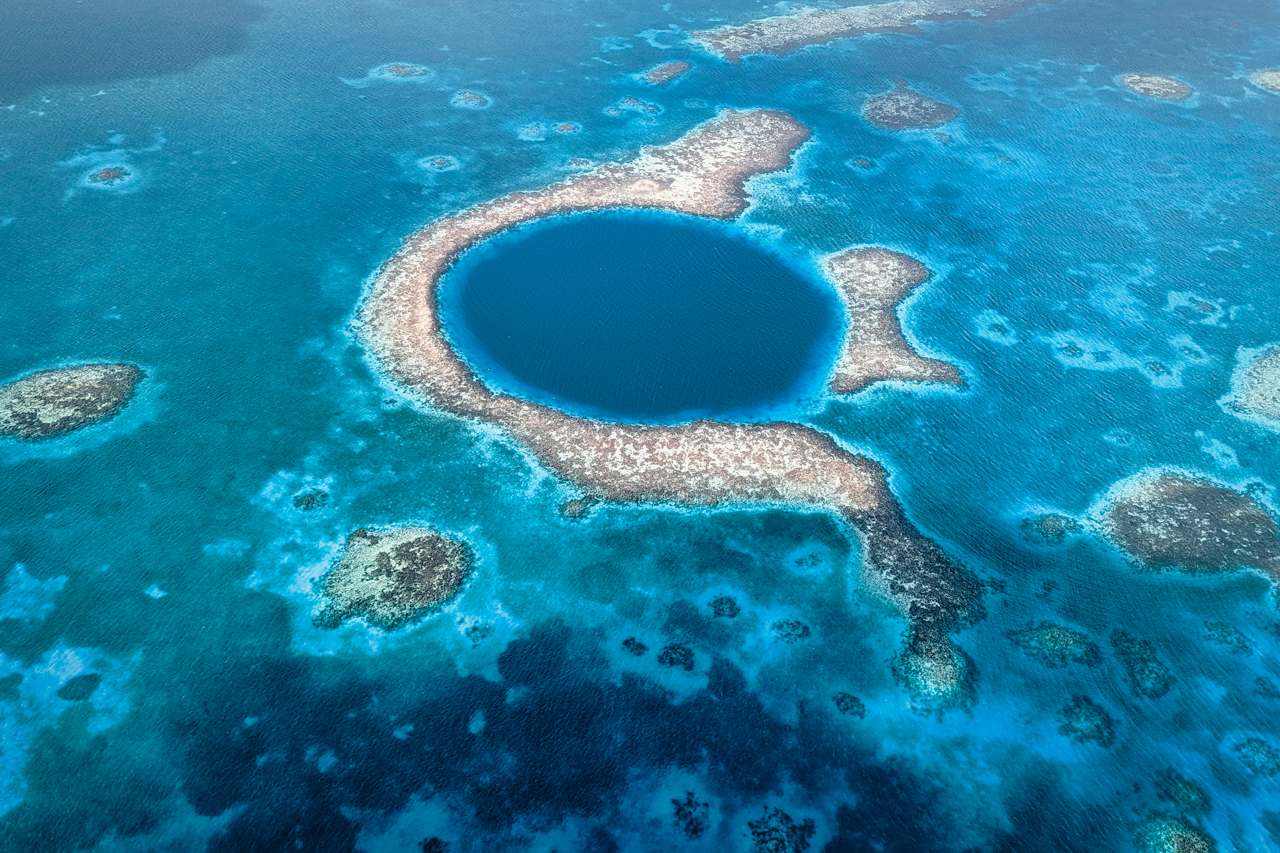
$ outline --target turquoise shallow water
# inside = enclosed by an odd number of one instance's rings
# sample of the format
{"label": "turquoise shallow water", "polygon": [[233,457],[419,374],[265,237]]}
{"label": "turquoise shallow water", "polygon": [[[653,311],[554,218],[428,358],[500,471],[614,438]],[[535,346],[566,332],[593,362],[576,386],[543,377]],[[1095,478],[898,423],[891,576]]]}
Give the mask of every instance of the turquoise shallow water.
{"label": "turquoise shallow water", "polygon": [[[136,402],[112,423],[39,446],[0,442],[0,810],[2,849],[412,850],[434,837],[454,850],[754,850],[771,837],[795,850],[1130,850],[1149,815],[1180,815],[1226,850],[1277,849],[1277,780],[1242,763],[1237,747],[1253,737],[1280,747],[1261,678],[1280,685],[1275,588],[1250,572],[1195,577],[1135,572],[1088,522],[1111,485],[1148,468],[1174,467],[1254,494],[1275,513],[1276,434],[1221,407],[1240,349],[1278,340],[1274,232],[1279,98],[1249,84],[1247,71],[1280,66],[1275,11],[1249,4],[1078,3],[1036,5],[1002,22],[951,22],[727,65],[694,50],[684,35],[719,20],[744,21],[774,7],[634,4],[266,3],[207,55],[177,54],[135,80],[104,64],[95,78],[54,78],[0,112],[0,248],[6,263],[0,378],[82,359],[130,360],[148,372]],[[854,244],[877,244],[918,257],[935,274],[898,312],[917,349],[960,366],[965,388],[886,385],[804,410],[807,421],[883,464],[911,522],[984,580],[986,619],[955,637],[977,668],[973,703],[941,714],[915,708],[892,670],[907,624],[864,583],[855,532],[824,513],[741,507],[712,512],[601,505],[576,522],[556,510],[573,493],[499,433],[413,404],[379,379],[350,330],[366,280],[416,226],[508,191],[537,188],[572,173],[571,157],[603,162],[679,136],[722,106],[784,108],[814,131],[790,170],[751,182],[752,205],[735,226],[788,255],[811,261]],[[424,523],[466,539],[480,555],[475,576],[454,604],[416,626],[387,636],[357,623],[319,630],[316,581],[355,527]],[[860,119],[859,104],[899,78],[962,111],[942,132],[880,132]],[[1099,647],[1099,664],[1048,668],[1007,636],[1046,619],[1084,633]],[[1116,628],[1148,642],[1176,680],[1161,698],[1135,695],[1112,637]],[[1076,743],[1058,729],[1077,694],[1102,707],[1115,723],[1112,744]],[[1158,103],[1121,90],[1114,77],[1132,70],[1178,75],[1197,92],[1185,103]],[[1085,529],[1056,546],[1026,541],[1021,519],[1047,510],[1075,516]],[[1161,797],[1157,775],[1170,767],[1205,790],[1212,808],[1192,814]],[[695,67],[670,88],[645,87],[633,75],[675,57]],[[91,169],[126,164],[139,179],[109,192],[82,183]],[[436,73],[403,82],[369,74],[387,62],[417,62]],[[73,677],[103,676],[87,700],[57,695]],[[1206,624],[1227,622],[1246,639],[1244,650],[1214,639]],[[329,499],[307,512],[293,498],[318,490]],[[838,693],[856,697],[866,714],[842,713]],[[617,109],[628,95],[655,109]]]}

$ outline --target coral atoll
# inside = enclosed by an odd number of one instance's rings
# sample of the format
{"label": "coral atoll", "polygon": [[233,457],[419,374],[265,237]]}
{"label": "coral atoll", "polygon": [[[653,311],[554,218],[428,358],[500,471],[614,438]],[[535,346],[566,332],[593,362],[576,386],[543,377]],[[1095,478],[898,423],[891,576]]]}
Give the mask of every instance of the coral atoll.
{"label": "coral atoll", "polygon": [[[808,130],[786,114],[766,110],[724,111],[671,144],[647,149],[630,162],[603,165],[538,191],[514,193],[433,222],[409,238],[402,250],[381,268],[359,313],[361,336],[390,378],[442,410],[497,426],[528,447],[541,463],[586,493],[611,501],[710,506],[747,501],[826,507],[841,514],[861,532],[868,581],[935,637],[981,616],[981,584],[911,525],[886,485],[884,470],[871,460],[851,454],[822,432],[794,423],[740,424],[706,421],[674,426],[629,425],[580,418],[522,399],[493,393],[475,377],[441,332],[437,283],[462,252],[481,240],[525,222],[564,213],[615,208],[652,208],[723,219],[733,218],[747,206],[744,184],[750,176],[787,167],[792,151],[808,137]],[[928,274],[915,260],[880,249],[855,249],[832,258],[826,266],[849,308],[851,325],[831,390],[855,390],[882,378],[959,380],[953,367],[919,358],[906,343],[896,321],[896,301]]]}
{"label": "coral atoll", "polygon": [[372,625],[385,630],[394,630],[425,615],[457,594],[474,567],[475,557],[471,548],[460,540],[443,535],[428,527],[398,526],[378,529],[358,529],[348,536],[342,556],[322,578],[320,584],[328,603],[315,621],[322,627],[335,627],[351,617],[365,617]]}
{"label": "coral atoll", "polygon": [[113,417],[130,402],[143,375],[141,370],[130,364],[94,363],[39,371],[0,386],[0,434],[27,440],[53,438]]}
{"label": "coral atoll", "polygon": [[909,89],[904,81],[896,81],[895,89],[869,99],[864,106],[863,113],[867,120],[879,127],[893,130],[936,127],[950,122],[960,114],[956,107],[940,102]]}

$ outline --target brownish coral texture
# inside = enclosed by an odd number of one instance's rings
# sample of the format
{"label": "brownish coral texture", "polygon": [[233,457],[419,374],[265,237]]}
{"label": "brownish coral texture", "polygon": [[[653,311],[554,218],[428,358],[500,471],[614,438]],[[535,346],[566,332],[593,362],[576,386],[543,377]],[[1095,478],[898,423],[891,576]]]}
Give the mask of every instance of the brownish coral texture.
{"label": "brownish coral texture", "polygon": [[938,127],[948,123],[958,117],[960,111],[954,106],[940,102],[912,90],[902,81],[895,81],[895,89],[869,99],[864,106],[863,113],[867,120],[879,127],[894,130]]}
{"label": "brownish coral texture", "polygon": [[400,526],[378,529],[357,529],[347,539],[342,557],[322,578],[321,586],[328,603],[316,622],[323,627],[335,627],[349,618],[360,616],[383,630],[394,630],[426,614],[456,594],[472,571],[475,558],[471,548],[459,540],[442,535],[427,527]]}
{"label": "brownish coral texture", "polygon": [[897,0],[893,2],[871,5],[859,5],[835,9],[815,9],[798,14],[763,18],[738,26],[729,26],[694,33],[693,38],[709,51],[734,62],[747,55],[759,53],[786,54],[807,45],[824,43],[839,38],[879,32],[920,32],[915,25],[925,21],[941,21],[962,18],[985,18],[1008,13],[1031,4],[1022,0]]}
{"label": "brownish coral texture", "polygon": [[691,67],[689,63],[684,61],[673,61],[662,64],[651,69],[644,74],[644,81],[652,85],[664,85],[673,81],[687,73]]}
{"label": "brownish coral texture", "polygon": [[1107,533],[1119,546],[1145,566],[1154,569],[1178,569],[1190,572],[1216,572],[1246,567],[1259,569],[1280,580],[1280,528],[1267,510],[1250,496],[1208,482],[1170,473],[1150,477],[1140,477],[1122,487],[1119,497],[1110,507],[1103,521]]}
{"label": "brownish coral texture", "polygon": [[[828,435],[794,423],[742,424],[702,421],[676,426],[648,426],[592,421],[486,389],[468,369],[441,334],[436,284],[459,255],[476,242],[521,223],[562,213],[610,208],[656,208],[721,219],[733,218],[748,205],[743,185],[750,176],[787,167],[793,150],[808,138],[808,130],[786,114],[767,110],[725,111],[669,145],[647,149],[630,162],[604,165],[539,191],[515,193],[433,222],[412,236],[378,274],[359,315],[364,340],[391,378],[443,410],[499,426],[526,446],[547,467],[590,495],[615,502],[655,502],[699,506],[759,501],[830,507],[858,526],[867,539],[867,555],[884,585],[906,610],[943,632],[973,616],[979,607],[977,581],[910,525],[886,486],[884,470],[873,461],[846,452]],[[895,302],[928,274],[913,261],[876,248],[837,255],[828,265],[847,303],[854,326],[835,375],[835,390],[852,390],[884,378],[959,380],[954,368],[917,357],[903,339],[894,315]]]}
{"label": "brownish coral texture", "polygon": [[40,371],[0,386],[0,434],[27,440],[53,438],[113,417],[128,404],[144,372],[130,364],[95,363]]}

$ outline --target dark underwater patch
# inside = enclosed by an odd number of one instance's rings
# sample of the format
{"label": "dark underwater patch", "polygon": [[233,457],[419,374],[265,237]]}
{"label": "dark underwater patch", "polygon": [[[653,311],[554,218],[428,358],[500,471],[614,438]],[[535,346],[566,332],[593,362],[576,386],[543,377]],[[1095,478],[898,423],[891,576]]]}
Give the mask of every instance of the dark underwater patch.
{"label": "dark underwater patch", "polygon": [[186,70],[212,57],[237,53],[246,41],[249,24],[263,16],[260,8],[244,0],[199,0],[177,4],[163,0],[96,0],[86,3],[72,3],[59,0],[7,0],[0,5],[0,32],[4,32],[5,48],[0,53],[0,102],[13,102],[47,85],[100,85],[119,80],[168,74]]}

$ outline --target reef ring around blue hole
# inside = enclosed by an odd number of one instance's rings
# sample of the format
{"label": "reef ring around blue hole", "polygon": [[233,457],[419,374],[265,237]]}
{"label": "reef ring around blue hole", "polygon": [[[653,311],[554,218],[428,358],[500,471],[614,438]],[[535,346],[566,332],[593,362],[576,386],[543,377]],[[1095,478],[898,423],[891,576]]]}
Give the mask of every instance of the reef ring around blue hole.
{"label": "reef ring around blue hole", "polygon": [[711,219],[641,210],[615,210],[551,217],[505,231],[467,250],[443,279],[438,296],[443,330],[455,350],[489,389],[551,406],[573,415],[614,422],[671,424],[706,418],[741,422],[794,418],[797,407],[819,398],[842,339],[844,324],[840,298],[807,258],[788,257],[732,226]]}

